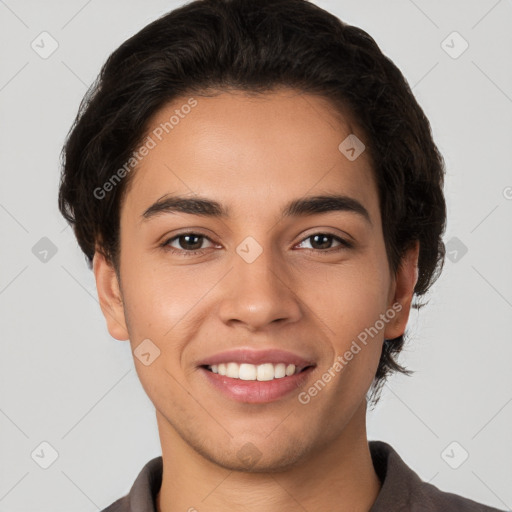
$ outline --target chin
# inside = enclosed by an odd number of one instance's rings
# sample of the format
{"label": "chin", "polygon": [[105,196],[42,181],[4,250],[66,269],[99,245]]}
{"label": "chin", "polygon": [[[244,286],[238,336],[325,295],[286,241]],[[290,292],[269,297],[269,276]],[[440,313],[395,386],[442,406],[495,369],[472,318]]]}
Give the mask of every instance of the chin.
{"label": "chin", "polygon": [[230,458],[224,454],[221,458],[208,457],[208,454],[202,454],[216,465],[222,467],[227,470],[254,474],[259,473],[263,474],[272,473],[278,473],[287,471],[300,464],[302,458],[298,453],[297,455],[288,453],[284,454],[274,454],[270,456],[263,455],[256,461],[246,461],[240,460],[235,453]]}
{"label": "chin", "polygon": [[233,471],[251,473],[277,473],[286,471],[294,467],[302,464],[314,447],[306,447],[303,442],[291,441],[288,439],[287,441],[277,440],[273,443],[263,440],[253,442],[249,441],[238,443],[236,448],[227,449],[225,448],[219,452],[209,451],[204,445],[200,447],[196,447],[196,451],[205,458],[214,464],[228,470]]}

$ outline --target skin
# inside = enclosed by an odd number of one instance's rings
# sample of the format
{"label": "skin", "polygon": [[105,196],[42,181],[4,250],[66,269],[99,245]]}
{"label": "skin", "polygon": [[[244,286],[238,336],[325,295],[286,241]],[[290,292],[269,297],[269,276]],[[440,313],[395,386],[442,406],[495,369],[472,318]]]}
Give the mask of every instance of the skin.
{"label": "skin", "polygon": [[[110,334],[118,340],[130,340],[132,351],[147,337],[160,349],[160,355],[147,367],[136,356],[133,361],[144,389],[155,406],[163,457],[163,479],[157,502],[158,511],[287,511],[306,510],[369,511],[382,486],[373,467],[366,434],[367,392],[375,375],[384,339],[392,339],[404,333],[417,276],[418,243],[407,252],[397,274],[390,271],[384,244],[377,190],[368,151],[350,162],[337,147],[352,132],[364,141],[364,135],[346,118],[335,114],[327,99],[283,89],[252,97],[240,92],[225,92],[213,97],[195,97],[199,104],[140,162],[121,208],[120,282],[108,261],[97,250],[93,265],[100,302]],[[305,385],[283,398],[266,404],[239,403],[224,396],[208,384],[197,364],[200,359],[236,347],[284,349],[314,358],[316,366]],[[397,302],[403,308],[306,406],[296,398],[325,373],[360,334]],[[165,213],[141,222],[142,212],[165,194],[209,197],[230,208],[231,217],[223,219],[180,213]],[[291,199],[334,192],[354,197],[368,210],[371,223],[353,212],[341,211],[286,218],[280,212]],[[209,237],[194,247],[195,240],[174,239],[171,246],[182,253],[199,246],[201,255],[173,254],[158,245],[178,234],[196,233]],[[264,252],[250,265],[235,250],[248,235],[255,239]],[[324,255],[326,249],[341,247],[334,237],[325,249],[309,237],[326,232],[354,242],[354,246]],[[180,98],[159,111],[150,122],[151,129],[166,121],[189,98]],[[260,456],[254,465],[248,465],[236,455],[249,442],[255,446]]]}

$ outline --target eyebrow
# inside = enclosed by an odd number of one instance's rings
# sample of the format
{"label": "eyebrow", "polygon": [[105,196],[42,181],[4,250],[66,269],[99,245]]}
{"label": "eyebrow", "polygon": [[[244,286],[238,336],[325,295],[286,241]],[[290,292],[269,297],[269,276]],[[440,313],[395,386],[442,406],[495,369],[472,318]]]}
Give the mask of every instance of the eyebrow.
{"label": "eyebrow", "polygon": [[[304,216],[337,211],[356,213],[365,219],[370,225],[372,224],[368,210],[357,200],[349,196],[333,194],[327,194],[296,199],[289,202],[282,211],[282,217]],[[218,218],[229,218],[230,210],[217,201],[202,197],[192,197],[165,195],[159,199],[145,210],[141,217],[145,221],[162,214],[178,212],[195,215]]]}

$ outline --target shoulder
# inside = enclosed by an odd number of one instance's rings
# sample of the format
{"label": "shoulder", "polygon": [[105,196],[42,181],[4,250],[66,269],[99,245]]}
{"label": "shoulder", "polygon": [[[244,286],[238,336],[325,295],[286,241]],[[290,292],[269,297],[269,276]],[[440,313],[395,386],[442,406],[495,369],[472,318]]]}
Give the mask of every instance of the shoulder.
{"label": "shoulder", "polygon": [[504,512],[458,495],[443,491],[431,484],[423,481],[418,476],[401,458],[390,444],[380,441],[370,441],[369,446],[375,469],[382,483],[381,490],[370,512],[442,512],[454,510],[458,512]]}
{"label": "shoulder", "polygon": [[156,498],[161,486],[163,465],[162,456],[158,456],[146,463],[136,478],[128,494],[120,498],[104,509],[100,512],[132,512],[134,509],[138,512],[154,512],[156,509]]}
{"label": "shoulder", "polygon": [[123,496],[125,497],[120,498],[106,508],[101,511],[102,512],[130,512],[130,506],[128,496]]}

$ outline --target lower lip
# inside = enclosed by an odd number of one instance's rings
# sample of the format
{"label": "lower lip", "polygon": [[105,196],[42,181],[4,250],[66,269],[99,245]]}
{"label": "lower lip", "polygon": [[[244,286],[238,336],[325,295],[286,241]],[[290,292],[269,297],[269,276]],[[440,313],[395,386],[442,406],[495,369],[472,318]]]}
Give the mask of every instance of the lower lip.
{"label": "lower lip", "polygon": [[241,402],[250,403],[266,403],[278,400],[286,396],[303,385],[308,378],[314,367],[309,367],[300,373],[268,381],[248,381],[232,378],[214,373],[204,368],[200,368],[210,383],[230,399]]}

